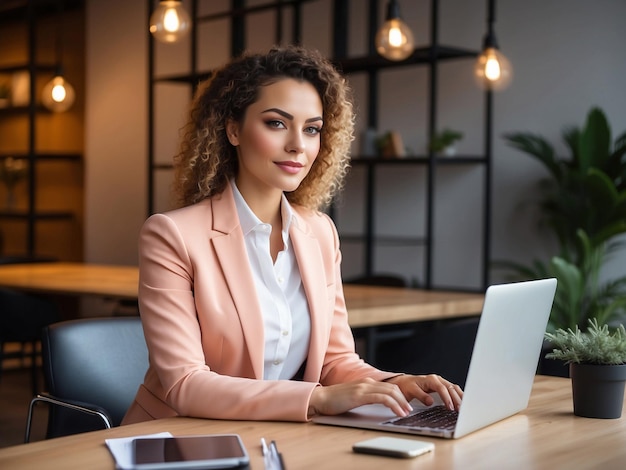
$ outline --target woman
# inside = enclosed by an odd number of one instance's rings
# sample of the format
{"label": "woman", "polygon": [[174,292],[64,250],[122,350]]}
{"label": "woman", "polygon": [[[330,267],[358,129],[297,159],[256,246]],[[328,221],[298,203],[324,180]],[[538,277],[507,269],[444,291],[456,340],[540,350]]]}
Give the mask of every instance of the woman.
{"label": "woman", "polygon": [[177,415],[223,419],[306,421],[316,414],[339,414],[362,404],[382,403],[402,417],[412,409],[408,402],[412,397],[431,405],[430,392],[437,392],[450,409],[459,408],[463,390],[437,375],[415,376],[383,372],[363,362],[355,352],[353,337],[348,324],[340,274],[341,256],[337,232],[331,219],[320,211],[340,188],[349,164],[349,149],[353,131],[353,113],[347,85],[330,63],[317,53],[293,46],[273,49],[264,55],[244,55],[221,68],[197,90],[176,160],[175,190],[182,208],[149,217],[140,234],[140,268],[139,305],[150,356],[150,368],[123,422],[128,423]]}

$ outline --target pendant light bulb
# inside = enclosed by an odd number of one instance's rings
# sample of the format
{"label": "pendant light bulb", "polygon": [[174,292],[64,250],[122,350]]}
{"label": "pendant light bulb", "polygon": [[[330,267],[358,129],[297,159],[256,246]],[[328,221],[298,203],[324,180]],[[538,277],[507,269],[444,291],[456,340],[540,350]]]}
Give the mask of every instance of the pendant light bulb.
{"label": "pendant light bulb", "polygon": [[487,32],[484,38],[482,51],[476,61],[474,68],[475,79],[479,87],[485,90],[492,91],[499,91],[505,89],[511,83],[513,76],[513,69],[508,59],[500,52],[494,32],[496,0],[490,0],[488,3]]}
{"label": "pendant light bulb", "polygon": [[161,0],[159,4],[150,17],[150,25],[149,29],[152,35],[158,40],[165,43],[172,43],[176,42],[188,34],[191,27],[191,20],[183,5],[181,0]]}
{"label": "pendant light bulb", "polygon": [[400,16],[400,8],[397,0],[390,0],[387,6],[387,13],[386,20],[376,35],[375,42],[377,52],[382,56],[390,60],[399,61],[406,59],[413,53],[415,45],[413,35],[411,29],[402,20]]}
{"label": "pendant light bulb", "polygon": [[480,87],[487,90],[498,91],[505,89],[511,83],[513,76],[513,72],[512,67],[508,59],[495,47],[486,47],[479,56],[475,64],[475,77]]}
{"label": "pendant light bulb", "polygon": [[42,104],[51,111],[56,112],[62,112],[66,111],[74,104],[75,98],[75,91],[71,84],[65,79],[60,71],[57,71],[54,77],[44,86],[42,94]]}

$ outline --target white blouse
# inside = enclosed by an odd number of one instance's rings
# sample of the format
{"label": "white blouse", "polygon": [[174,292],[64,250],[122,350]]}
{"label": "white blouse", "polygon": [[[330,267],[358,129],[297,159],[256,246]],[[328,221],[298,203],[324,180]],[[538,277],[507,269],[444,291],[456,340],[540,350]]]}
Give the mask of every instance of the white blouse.
{"label": "white blouse", "polygon": [[281,203],[283,249],[279,253],[274,264],[270,252],[270,237],[272,228],[270,224],[263,223],[251,210],[232,179],[231,184],[253,276],[257,295],[263,315],[264,331],[258,334],[264,334],[265,349],[264,356],[264,380],[291,379],[298,371],[303,362],[307,358],[311,328],[309,309],[294,251],[289,236],[289,228],[293,220],[293,212],[284,194]]}

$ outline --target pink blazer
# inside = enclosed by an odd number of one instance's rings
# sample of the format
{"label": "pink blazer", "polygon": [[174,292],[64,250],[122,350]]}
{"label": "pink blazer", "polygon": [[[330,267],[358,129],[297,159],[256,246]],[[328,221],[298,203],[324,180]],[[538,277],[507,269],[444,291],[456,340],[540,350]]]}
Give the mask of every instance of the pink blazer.
{"label": "pink blazer", "polygon": [[295,218],[289,231],[310,308],[311,338],[304,381],[263,381],[263,362],[264,342],[262,318],[231,188],[227,187],[221,195],[178,210],[151,216],[145,223],[140,233],[139,279],[139,305],[147,344],[150,354],[150,366],[131,406],[124,419],[123,424],[179,415],[195,417],[223,419],[306,421],[310,395],[317,384],[330,385],[369,377],[381,381],[394,375],[379,370],[363,362],[354,351],[354,341],[348,322],[340,274],[341,255],[335,226],[327,215],[294,206]]}

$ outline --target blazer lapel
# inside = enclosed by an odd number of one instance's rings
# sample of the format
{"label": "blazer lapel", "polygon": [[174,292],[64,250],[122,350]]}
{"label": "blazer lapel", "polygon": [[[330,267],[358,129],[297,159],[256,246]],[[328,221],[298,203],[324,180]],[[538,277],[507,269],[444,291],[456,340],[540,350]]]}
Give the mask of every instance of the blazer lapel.
{"label": "blazer lapel", "polygon": [[263,379],[264,330],[261,310],[256,295],[250,295],[256,291],[250,268],[242,232],[240,227],[231,187],[229,183],[222,195],[212,199],[214,230],[223,234],[223,236],[214,236],[211,240],[218,258],[235,307],[240,317],[246,345],[253,368],[254,378]]}
{"label": "blazer lapel", "polygon": [[318,241],[302,218],[297,213],[290,233],[304,288],[310,309],[311,331],[311,337],[306,369],[304,379],[310,381],[319,381],[319,372],[322,368],[324,356],[323,345],[327,343],[329,329],[327,312],[328,306],[326,279],[323,262],[323,258]]}

